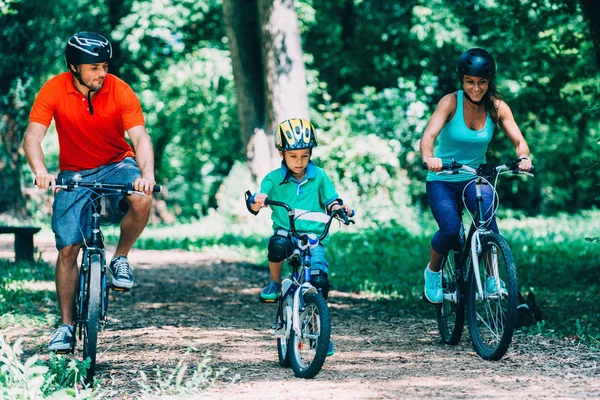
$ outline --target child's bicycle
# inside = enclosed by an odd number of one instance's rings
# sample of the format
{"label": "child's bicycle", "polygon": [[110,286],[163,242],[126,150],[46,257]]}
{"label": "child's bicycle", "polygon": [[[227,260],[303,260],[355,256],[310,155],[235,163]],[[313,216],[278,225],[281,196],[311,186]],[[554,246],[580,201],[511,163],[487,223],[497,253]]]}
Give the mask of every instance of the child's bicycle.
{"label": "child's bicycle", "polygon": [[[469,331],[475,351],[485,360],[499,360],[506,352],[511,342],[516,323],[519,284],[517,278],[516,267],[510,247],[504,237],[489,230],[486,225],[492,217],[486,220],[481,189],[481,185],[490,185],[494,191],[493,216],[497,210],[498,202],[495,189],[498,176],[505,173],[532,175],[534,174],[518,170],[519,159],[501,165],[483,164],[476,169],[455,162],[444,164],[442,173],[456,174],[465,173],[475,177],[469,184],[474,184],[476,189],[476,207],[474,215],[469,214],[472,220],[469,232],[465,240],[464,228],[461,222],[459,238],[461,244],[457,250],[452,250],[442,259],[442,277],[443,299],[441,304],[436,305],[438,325],[443,343],[455,345],[460,341],[464,326],[464,316],[466,308]],[[460,216],[466,208],[466,203],[459,206]],[[465,199],[463,190],[463,204]],[[532,165],[531,172],[535,171]]]}
{"label": "child's bicycle", "polygon": [[[327,235],[333,219],[337,219],[346,225],[353,223],[343,209],[334,210],[330,215],[319,212],[302,212],[292,209],[288,204],[273,200],[267,199],[264,205],[282,207],[288,211],[291,235],[299,241],[293,253],[287,260],[291,270],[291,275],[282,281],[282,294],[280,298],[271,302],[279,302],[275,316],[274,335],[277,340],[277,345],[279,364],[284,367],[291,367],[296,377],[310,379],[317,375],[323,366],[329,347],[331,328],[330,314],[326,301],[316,288],[310,283],[311,275],[311,249],[317,246]],[[296,231],[295,220],[305,219],[324,223],[325,227],[320,236],[312,233],[301,233]],[[245,192],[247,209],[254,214],[249,205],[255,203],[251,192]]]}
{"label": "child's bicycle", "polygon": [[[110,288],[117,291],[129,291],[129,289],[118,288],[107,282],[106,270],[107,270],[103,236],[100,230],[101,206],[102,200],[111,195],[145,195],[145,193],[134,190],[132,184],[105,184],[101,182],[85,182],[75,179],[64,182],[57,183],[55,187],[69,191],[80,190],[87,199],[92,212],[91,219],[91,236],[84,241],[81,265],[79,272],[79,281],[74,308],[75,308],[75,332],[78,332],[78,339],[83,342],[83,361],[90,357],[90,365],[86,377],[86,383],[92,384],[95,375],[98,331],[103,329],[107,321],[107,313]],[[74,353],[75,347],[75,333],[72,348],[64,353]],[[154,192],[160,192],[160,186],[154,186]]]}

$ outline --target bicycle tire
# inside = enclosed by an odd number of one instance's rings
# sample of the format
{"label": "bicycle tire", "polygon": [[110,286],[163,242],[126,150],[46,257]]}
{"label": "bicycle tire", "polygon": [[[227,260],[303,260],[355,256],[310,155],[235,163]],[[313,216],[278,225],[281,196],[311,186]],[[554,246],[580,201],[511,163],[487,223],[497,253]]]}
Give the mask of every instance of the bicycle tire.
{"label": "bicycle tire", "polygon": [[87,372],[86,379],[87,383],[92,383],[94,378],[96,366],[97,345],[101,300],[101,257],[97,254],[92,254],[89,259],[88,282],[86,294],[87,299],[85,306],[85,310],[83,324],[83,361],[90,357],[90,366]]}
{"label": "bicycle tire", "polygon": [[[289,338],[284,337],[282,338],[277,338],[278,361],[280,366],[287,368],[290,367],[290,361],[288,349],[289,345]],[[284,303],[280,303],[281,311],[281,316],[283,324],[283,330],[285,331],[287,327],[287,316]]]}
{"label": "bicycle tire", "polygon": [[[483,291],[483,296],[479,295],[473,267],[470,267],[467,311],[469,330],[474,349],[479,356],[486,360],[499,360],[504,356],[511,342],[515,328],[518,303],[518,283],[516,271],[516,267],[512,253],[508,244],[502,236],[494,233],[489,233],[481,237],[482,251],[478,258],[479,262],[479,273]],[[500,278],[505,284],[505,294],[489,293],[486,289],[486,280],[490,275],[490,271],[496,261]]]}
{"label": "bicycle tire", "polygon": [[441,304],[436,305],[436,313],[438,326],[443,343],[451,345],[457,345],[460,341],[464,329],[465,309],[464,285],[459,271],[460,265],[460,253],[454,250],[450,250],[448,254],[442,259],[442,277],[443,299]]}
{"label": "bicycle tire", "polygon": [[300,317],[301,331],[300,338],[292,328],[288,348],[290,363],[296,377],[308,379],[312,378],[318,374],[322,367],[327,356],[330,339],[331,329],[331,321],[328,307],[322,295],[317,293],[304,296],[305,309],[301,313]]}

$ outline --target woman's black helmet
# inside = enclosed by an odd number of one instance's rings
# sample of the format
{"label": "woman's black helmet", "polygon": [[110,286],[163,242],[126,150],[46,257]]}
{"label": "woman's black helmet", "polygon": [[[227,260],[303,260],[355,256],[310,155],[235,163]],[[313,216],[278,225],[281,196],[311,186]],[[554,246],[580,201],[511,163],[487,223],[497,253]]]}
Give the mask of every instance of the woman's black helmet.
{"label": "woman's black helmet", "polygon": [[457,72],[460,77],[467,75],[484,78],[493,78],[496,73],[496,67],[494,59],[486,50],[479,48],[473,48],[464,52],[459,58],[457,64]]}
{"label": "woman's black helmet", "polygon": [[67,43],[65,51],[65,60],[69,70],[71,65],[90,64],[108,62],[112,57],[112,47],[110,42],[104,37],[97,33],[84,31],[75,34],[70,37]]}

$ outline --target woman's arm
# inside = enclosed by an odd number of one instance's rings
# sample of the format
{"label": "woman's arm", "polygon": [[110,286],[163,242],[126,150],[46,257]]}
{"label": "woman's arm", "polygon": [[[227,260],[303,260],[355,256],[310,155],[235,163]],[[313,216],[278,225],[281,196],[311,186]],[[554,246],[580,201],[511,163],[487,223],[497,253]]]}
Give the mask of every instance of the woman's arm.
{"label": "woman's arm", "polygon": [[528,171],[531,167],[530,153],[529,148],[518,126],[515,121],[511,110],[507,104],[503,101],[500,101],[498,108],[498,116],[500,125],[514,146],[517,157],[522,159],[519,167],[521,170]]}
{"label": "woman's arm", "polygon": [[420,150],[423,162],[427,163],[429,171],[433,171],[438,172],[442,170],[442,159],[433,157],[433,143],[440,133],[445,123],[453,116],[456,109],[456,94],[452,93],[443,97],[439,102],[424,132],[420,142]]}

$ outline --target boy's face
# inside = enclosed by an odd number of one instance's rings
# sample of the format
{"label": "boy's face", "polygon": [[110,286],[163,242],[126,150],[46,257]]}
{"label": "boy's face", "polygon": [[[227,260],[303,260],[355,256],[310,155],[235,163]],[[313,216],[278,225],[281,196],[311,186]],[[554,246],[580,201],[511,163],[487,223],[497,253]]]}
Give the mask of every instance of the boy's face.
{"label": "boy's face", "polygon": [[309,162],[310,158],[310,149],[302,149],[300,150],[291,150],[284,152],[280,152],[280,154],[284,159],[287,166],[293,174],[302,174],[306,168]]}

